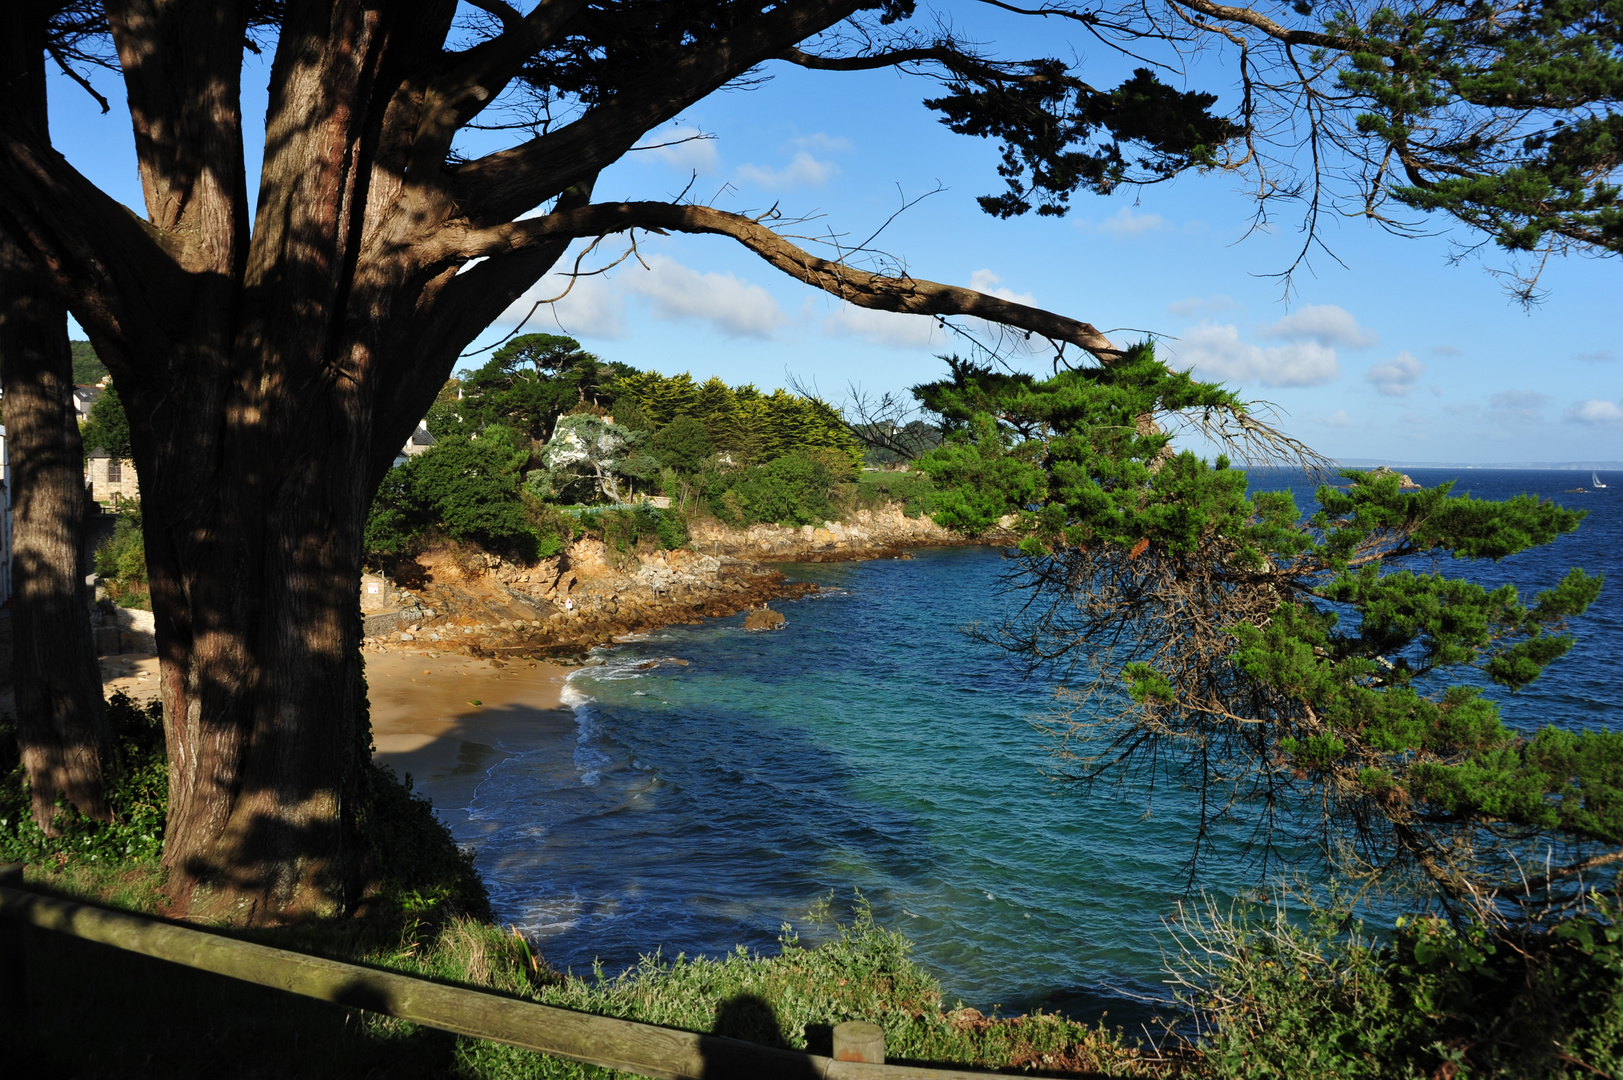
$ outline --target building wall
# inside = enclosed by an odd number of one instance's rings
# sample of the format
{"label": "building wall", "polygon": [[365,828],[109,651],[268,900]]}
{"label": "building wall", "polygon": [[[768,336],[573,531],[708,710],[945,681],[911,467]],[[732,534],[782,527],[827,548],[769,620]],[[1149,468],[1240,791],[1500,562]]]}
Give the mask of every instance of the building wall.
{"label": "building wall", "polygon": [[[126,459],[116,463],[111,458],[95,457],[88,461],[88,478],[92,491],[92,498],[99,503],[111,503],[121,500],[137,500],[139,496],[138,478],[132,461]],[[113,476],[116,466],[117,479]]]}

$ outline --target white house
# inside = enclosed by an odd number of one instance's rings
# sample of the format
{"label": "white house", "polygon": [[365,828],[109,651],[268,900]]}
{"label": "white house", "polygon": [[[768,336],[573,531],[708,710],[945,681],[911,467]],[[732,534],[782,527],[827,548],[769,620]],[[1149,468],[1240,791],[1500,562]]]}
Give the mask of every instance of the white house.
{"label": "white house", "polygon": [[94,385],[76,384],[73,388],[72,398],[77,421],[82,424],[88,421],[91,409],[96,401],[105,394],[105,385]]}

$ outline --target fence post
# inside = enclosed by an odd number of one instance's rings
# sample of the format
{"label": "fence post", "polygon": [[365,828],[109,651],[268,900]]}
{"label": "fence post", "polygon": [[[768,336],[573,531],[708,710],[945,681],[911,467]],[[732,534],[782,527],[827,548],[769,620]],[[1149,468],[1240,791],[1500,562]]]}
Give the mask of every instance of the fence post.
{"label": "fence post", "polygon": [[861,1021],[847,1021],[835,1026],[833,1030],[833,1058],[837,1061],[844,1061],[883,1064],[885,1060],[885,1052],[883,1030],[879,1025]]}
{"label": "fence post", "polygon": [[[29,930],[26,925],[12,920],[0,919],[0,1013],[15,1014],[20,1018],[28,1008],[26,951],[25,936]],[[0,864],[0,886],[21,889],[24,884],[24,868],[22,864]]]}

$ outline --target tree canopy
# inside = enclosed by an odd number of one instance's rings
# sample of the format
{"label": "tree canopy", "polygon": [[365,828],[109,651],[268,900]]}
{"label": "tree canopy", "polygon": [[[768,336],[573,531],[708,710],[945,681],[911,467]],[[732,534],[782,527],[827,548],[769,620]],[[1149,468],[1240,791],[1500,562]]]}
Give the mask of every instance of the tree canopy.
{"label": "tree canopy", "polygon": [[101,395],[92,403],[81,435],[86,454],[98,449],[104,450],[115,460],[126,460],[133,456],[129,421],[116,388],[109,382]]}
{"label": "tree canopy", "polygon": [[[1385,221],[1389,197],[1449,213],[1518,247],[1555,243],[1614,254],[1617,4],[1468,4],[1263,11],[1200,0],[1026,9],[992,0],[975,9],[998,21],[1045,20],[1044,55],[1000,55],[904,0],[783,0],[775,3],[548,0],[522,11],[501,0],[283,3],[266,0],[20,0],[0,18],[11,40],[28,42],[0,78],[0,229],[82,328],[117,382],[143,487],[143,515],[172,771],[165,863],[178,913],[194,899],[253,918],[292,917],[354,904],[364,884],[364,707],[353,605],[369,501],[469,343],[581,241],[642,230],[725,236],[784,273],[855,306],[948,319],[973,316],[1114,366],[1124,352],[1087,320],[913,275],[871,252],[809,251],[774,210],[751,213],[674,198],[597,198],[598,175],[661,126],[722,89],[754,83],[780,64],[828,72],[890,69],[924,78],[926,105],[953,130],[1000,146],[1003,189],[982,204],[992,214],[1058,213],[1077,191],[1108,192],[1199,168],[1249,170],[1263,195],[1305,195],[1311,214],[1338,194]],[[134,214],[60,153],[42,119],[46,57],[77,76],[93,64],[117,70],[129,108],[142,204]],[[1237,105],[1176,85],[1181,52],[1208,42],[1225,51],[1240,91]],[[264,141],[249,169],[242,106],[246,50],[269,52]],[[1128,78],[1088,77],[1080,42],[1147,57]],[[1258,431],[1258,419],[1225,400],[1199,408],[1240,439]],[[1124,496],[1054,474],[1048,484],[1126,514]],[[489,371],[491,397],[516,393],[523,361],[509,356]]]}
{"label": "tree canopy", "polygon": [[1345,873],[1424,882],[1446,900],[1480,909],[1581,902],[1593,869],[1623,860],[1623,732],[1514,731],[1485,687],[1522,690],[1572,648],[1567,622],[1596,603],[1603,581],[1578,568],[1529,599],[1511,583],[1489,589],[1470,578],[1470,563],[1503,560],[1577,529],[1586,514],[1528,496],[1493,502],[1452,494],[1451,485],[1406,492],[1397,473],[1347,470],[1317,488],[1316,507],[1305,513],[1289,492],[1248,492],[1247,476],[1228,462],[1172,452],[1168,432],[1142,418],[1197,421],[1206,409],[1235,405],[1230,391],[1165,371],[1146,343],[1115,365],[1040,379],[951,362],[951,378],[915,388],[949,434],[917,463],[937,481],[936,520],[971,533],[1008,514],[1021,537],[1011,581],[1029,594],[1014,616],[989,635],[1028,666],[1059,677],[1067,713],[1052,725],[1070,776],[1088,784],[1128,774],[1169,775],[1202,793],[1194,859],[1218,819],[1250,819],[1265,855],[1287,840],[1308,842]]}

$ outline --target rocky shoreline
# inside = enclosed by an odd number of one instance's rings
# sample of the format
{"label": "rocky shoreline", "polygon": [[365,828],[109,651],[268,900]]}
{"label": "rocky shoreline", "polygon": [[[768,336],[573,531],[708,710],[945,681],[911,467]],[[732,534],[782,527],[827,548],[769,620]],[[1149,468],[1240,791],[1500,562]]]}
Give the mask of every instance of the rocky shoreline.
{"label": "rocky shoreline", "polygon": [[580,540],[559,557],[525,567],[482,552],[449,547],[430,550],[397,569],[394,582],[369,575],[363,582],[361,597],[366,626],[363,648],[374,651],[399,650],[532,659],[581,657],[589,649],[623,636],[764,607],[768,602],[815,593],[817,585],[791,581],[770,563],[906,558],[914,547],[962,545],[967,540],[925,518],[910,518],[895,506],[855,512],[850,521],[794,528],[765,525],[737,531],[710,521],[694,526],[690,548],[617,554],[595,540]]}

